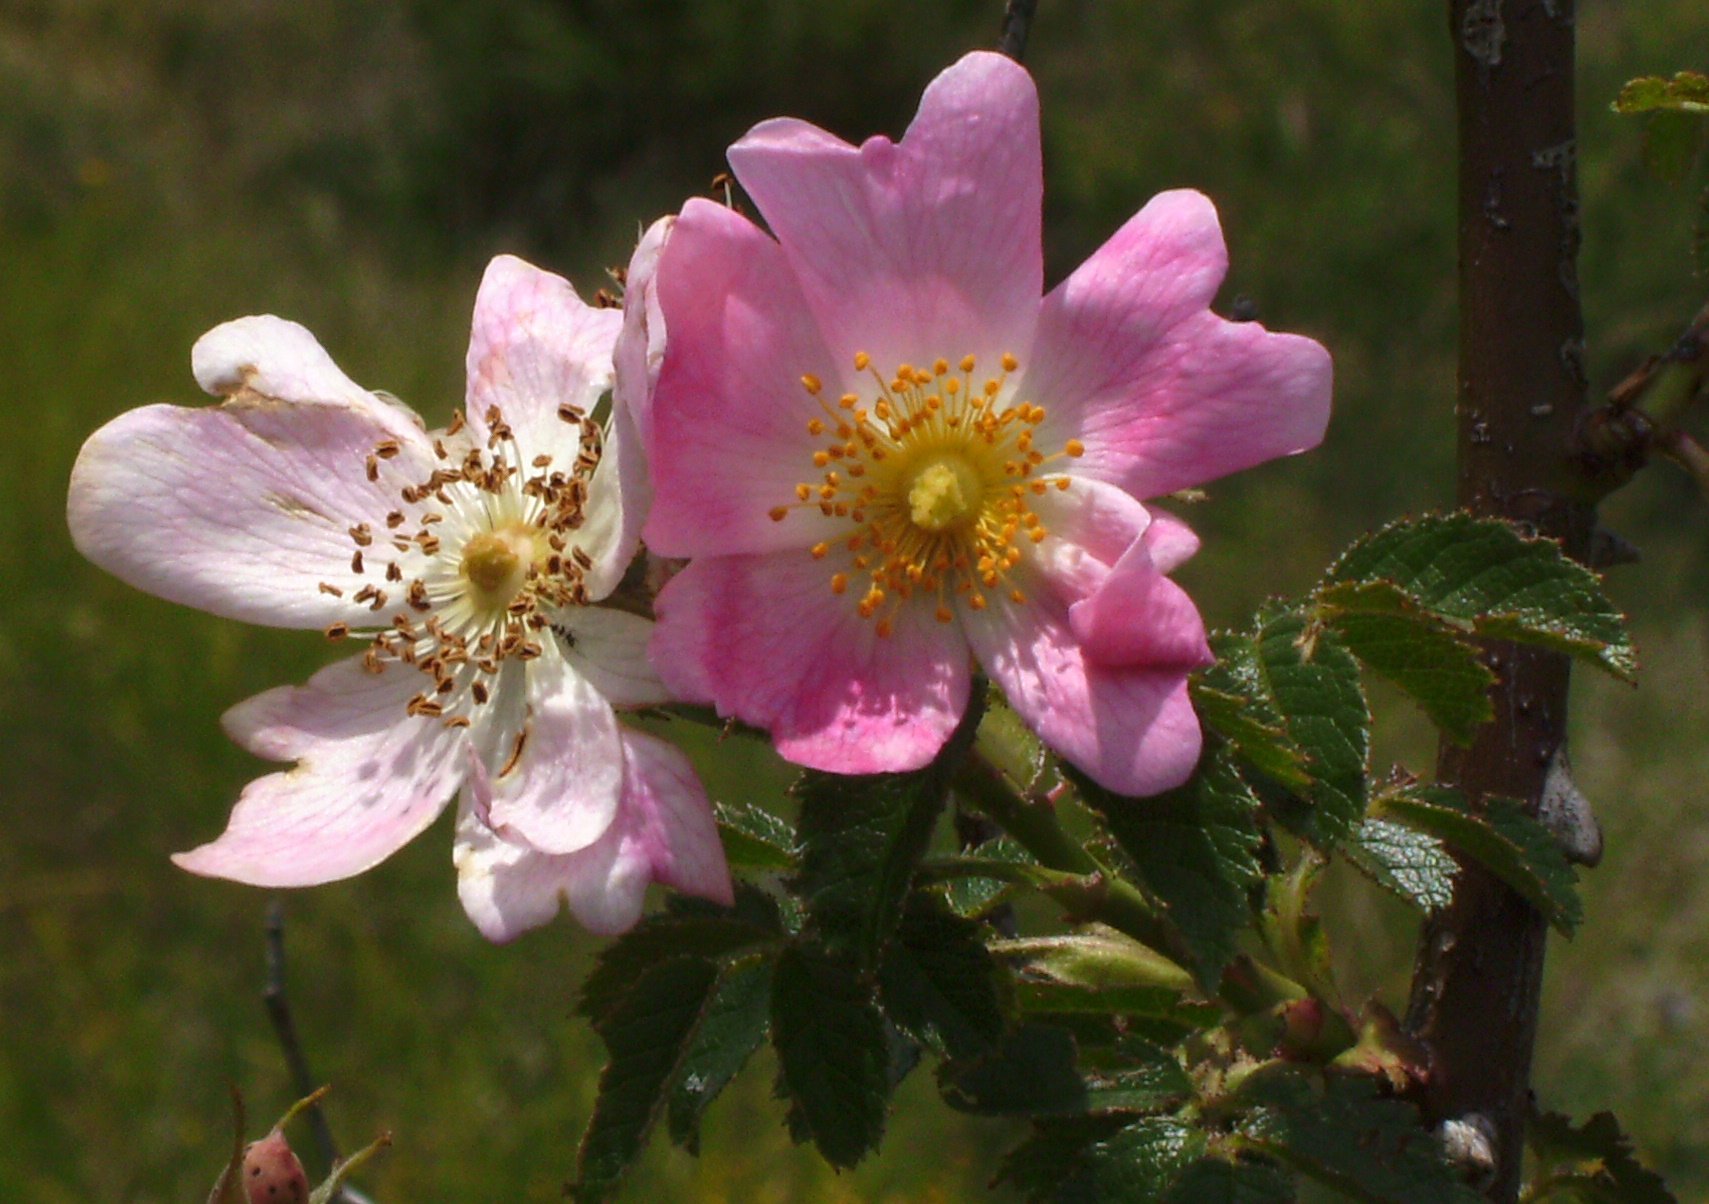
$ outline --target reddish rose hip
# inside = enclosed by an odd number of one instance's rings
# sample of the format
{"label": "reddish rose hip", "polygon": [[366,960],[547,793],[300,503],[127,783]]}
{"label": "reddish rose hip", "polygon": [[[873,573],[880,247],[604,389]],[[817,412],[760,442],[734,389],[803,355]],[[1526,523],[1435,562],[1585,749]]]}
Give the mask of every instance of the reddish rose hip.
{"label": "reddish rose hip", "polygon": [[277,1128],[264,1138],[248,1145],[243,1157],[242,1180],[246,1200],[251,1204],[306,1204],[309,1198],[309,1186],[302,1164],[291,1149],[282,1131]]}

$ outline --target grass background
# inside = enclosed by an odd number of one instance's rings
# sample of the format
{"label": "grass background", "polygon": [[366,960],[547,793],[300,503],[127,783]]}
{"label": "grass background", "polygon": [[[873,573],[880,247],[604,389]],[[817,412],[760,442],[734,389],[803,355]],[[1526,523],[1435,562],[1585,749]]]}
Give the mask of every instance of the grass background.
{"label": "grass background", "polygon": [[[469,306],[486,257],[515,250],[593,290],[647,220],[708,185],[728,142],[765,115],[799,113],[852,138],[901,129],[931,74],[994,35],[1002,4],[959,0],[923,6],[862,0],[567,1],[337,0],[12,0],[0,12],[0,408],[11,424],[0,510],[0,1200],[199,1200],[226,1143],[228,1083],[242,1084],[258,1118],[281,1111],[291,1095],[258,998],[264,892],[182,875],[165,857],[216,834],[239,787],[263,768],[223,740],[217,714],[254,691],[305,677],[329,655],[317,638],[225,623],[139,595],[80,560],[63,526],[64,483],[82,438],[137,403],[200,400],[187,371],[190,342],[220,319],[268,311],[303,320],[352,376],[442,419],[460,398]],[[1451,49],[1440,7],[1399,0],[1043,0],[1029,51],[1045,110],[1047,275],[1058,279],[1158,189],[1192,184],[1218,200],[1235,263],[1223,298],[1250,296],[1270,326],[1315,334],[1338,360],[1337,416],[1322,451],[1221,484],[1191,515],[1207,549],[1182,575],[1214,623],[1233,623],[1264,595],[1303,588],[1344,542],[1386,517],[1442,506],[1451,494],[1454,279]],[[1645,550],[1610,586],[1633,617],[1647,663],[1639,689],[1578,678],[1573,758],[1609,838],[1606,862],[1586,879],[1587,925],[1552,951],[1536,1084],[1545,1104],[1580,1114],[1612,1106],[1686,1199],[1709,1195],[1709,885],[1709,826],[1702,817],[1709,713],[1706,509],[1688,482],[1660,466],[1608,503],[1606,521]],[[600,1046],[569,1008],[595,944],[566,921],[502,949],[485,944],[459,913],[443,823],[368,876],[287,897],[293,1002],[318,1075],[336,1083],[330,1117],[348,1147],[385,1126],[398,1144],[363,1181],[378,1200],[556,1200],[591,1103]],[[1709,12],[1696,0],[1580,3],[1584,293],[1592,384],[1602,388],[1674,335],[1705,293],[1690,265],[1691,200],[1647,178],[1639,126],[1607,110],[1625,77],[1705,65]],[[762,1062],[710,1114],[699,1160],[658,1145],[639,1168],[631,1196],[761,1201],[978,1199],[1011,1132],[948,1114],[920,1072],[903,1089],[883,1151],[841,1177],[788,1143]],[[1351,882],[1341,888],[1337,931],[1350,988],[1403,998],[1414,926],[1409,918]],[[715,795],[766,798],[777,775],[758,753],[702,757]],[[1378,756],[1429,766],[1422,724],[1389,700]]]}

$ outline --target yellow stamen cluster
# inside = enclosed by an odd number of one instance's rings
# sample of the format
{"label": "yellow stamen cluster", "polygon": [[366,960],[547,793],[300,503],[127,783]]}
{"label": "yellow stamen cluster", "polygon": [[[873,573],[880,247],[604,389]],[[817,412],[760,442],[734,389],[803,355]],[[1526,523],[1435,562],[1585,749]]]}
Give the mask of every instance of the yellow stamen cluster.
{"label": "yellow stamen cluster", "polygon": [[938,360],[926,371],[904,363],[887,379],[874,369],[865,352],[854,357],[856,373],[870,374],[876,387],[866,398],[855,392],[828,399],[820,378],[806,374],[800,381],[820,412],[806,422],[807,433],[819,442],[811,456],[818,478],[796,484],[794,501],[772,508],[770,518],[782,522],[794,509],[816,509],[824,516],[848,521],[850,533],[812,546],[812,557],[835,561],[828,583],[834,595],[853,594],[860,617],[876,620],[877,634],[889,635],[897,608],[916,597],[932,600],[937,620],[950,623],[956,596],[974,610],[986,608],[990,593],[1001,589],[1017,604],[1026,596],[1008,580],[1023,557],[1022,541],[1041,542],[1048,534],[1031,501],[1051,488],[1068,490],[1071,479],[1046,467],[1055,461],[1084,454],[1079,440],[1068,440],[1060,451],[1047,455],[1033,445],[1047,410],[1030,402],[1011,403],[1003,396],[1008,377],[1019,368],[1014,355],[1002,356],[1001,373],[976,384],[976,359]]}
{"label": "yellow stamen cluster", "polygon": [[[488,435],[483,447],[457,437],[466,429],[460,414],[433,446],[435,462],[425,479],[403,481],[398,490],[399,505],[384,517],[384,532],[360,522],[348,532],[355,546],[350,570],[358,577],[379,576],[384,584],[366,580],[351,597],[378,615],[390,611],[390,623],[378,631],[364,657],[365,668],[378,674],[393,662],[414,666],[433,683],[409,701],[409,714],[440,717],[450,726],[468,726],[472,710],[490,701],[493,679],[507,660],[527,661],[544,654],[552,609],[589,601],[583,579],[593,562],[569,537],[583,524],[590,480],[601,455],[601,430],[595,422],[573,406],[560,409],[559,418],[580,427],[580,449],[574,464],[558,470],[549,455],[540,455],[523,465],[513,432],[496,406],[485,415]],[[403,449],[388,439],[366,460],[369,480],[381,481],[383,464],[397,458]],[[348,624],[336,623],[327,629],[328,638],[341,639],[351,634]],[[343,598],[345,589],[323,582],[320,591]]]}

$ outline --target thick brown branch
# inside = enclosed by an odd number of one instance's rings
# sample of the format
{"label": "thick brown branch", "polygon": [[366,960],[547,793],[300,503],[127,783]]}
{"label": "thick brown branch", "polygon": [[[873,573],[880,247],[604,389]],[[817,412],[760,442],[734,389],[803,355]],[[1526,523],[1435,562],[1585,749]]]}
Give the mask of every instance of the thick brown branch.
{"label": "thick brown branch", "polygon": [[[1572,0],[1450,0],[1459,118],[1460,366],[1457,500],[1476,513],[1503,517],[1562,541],[1570,555],[1585,558],[1595,520],[1572,449],[1574,427],[1584,409],[1583,335],[1576,269],[1579,234],[1573,99],[1574,15]],[[1424,1103],[1435,1122],[1479,1114],[1494,1127],[1497,1165],[1488,1197],[1511,1202],[1518,1193],[1524,1123],[1546,936],[1544,920],[1509,889],[1473,864],[1463,867],[1452,905],[1425,925],[1408,1025],[1434,1052]],[[1438,774],[1476,798],[1505,794],[1536,806],[1549,764],[1565,739],[1569,669],[1560,655],[1493,644],[1487,655],[1501,678],[1493,695],[1496,716],[1468,751],[1444,746]]]}

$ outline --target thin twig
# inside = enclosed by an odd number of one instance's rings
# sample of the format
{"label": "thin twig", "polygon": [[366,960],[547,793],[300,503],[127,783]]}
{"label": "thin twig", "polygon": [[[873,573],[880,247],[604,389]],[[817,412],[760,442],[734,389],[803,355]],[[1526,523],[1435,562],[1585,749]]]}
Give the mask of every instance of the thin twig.
{"label": "thin twig", "polygon": [[[286,989],[283,900],[275,898],[268,907],[265,925],[266,972],[263,1000],[283,1053],[296,1095],[301,1098],[315,1094],[317,1086],[295,1028]],[[340,1154],[329,1124],[317,1101],[305,1110],[312,1135],[327,1168],[335,1168],[339,1164]],[[335,1198],[335,1204],[372,1204],[366,1196],[350,1186],[341,1186]]]}
{"label": "thin twig", "polygon": [[1007,0],[1001,33],[998,43],[999,52],[1018,62],[1023,58],[1031,23],[1037,6],[1037,0]]}

